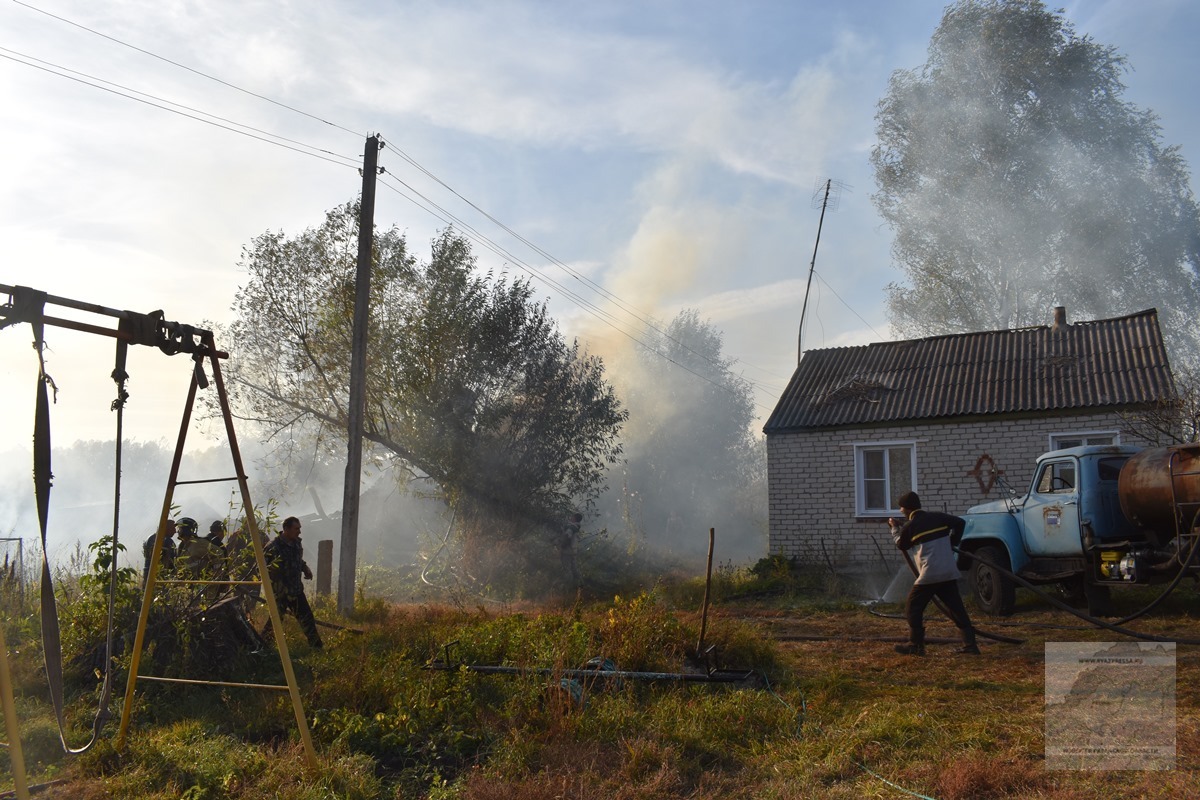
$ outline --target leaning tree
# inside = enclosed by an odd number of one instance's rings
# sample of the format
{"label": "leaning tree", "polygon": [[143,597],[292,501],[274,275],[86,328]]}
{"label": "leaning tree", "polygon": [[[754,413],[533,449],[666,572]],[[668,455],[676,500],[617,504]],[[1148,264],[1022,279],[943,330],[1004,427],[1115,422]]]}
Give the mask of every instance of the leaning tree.
{"label": "leaning tree", "polygon": [[[503,545],[516,550],[570,510],[590,506],[604,487],[604,471],[621,455],[618,434],[626,415],[605,378],[602,362],[565,340],[527,282],[480,273],[467,239],[449,229],[433,240],[429,261],[419,261],[409,252],[404,236],[394,228],[375,233],[364,426],[365,444],[415,476],[435,483],[451,508],[471,561],[486,566],[488,549]],[[358,228],[357,204],[351,203],[329,211],[323,224],[293,237],[271,231],[253,239],[241,260],[250,277],[235,297],[230,374],[240,413],[260,425],[269,439],[314,441],[338,450],[345,442]]]}

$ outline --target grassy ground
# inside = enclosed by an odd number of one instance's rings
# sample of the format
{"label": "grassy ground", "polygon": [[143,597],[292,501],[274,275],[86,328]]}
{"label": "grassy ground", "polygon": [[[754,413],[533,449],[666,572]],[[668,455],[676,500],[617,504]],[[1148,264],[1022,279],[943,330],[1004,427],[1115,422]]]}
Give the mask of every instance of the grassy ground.
{"label": "grassy ground", "polygon": [[[681,684],[564,685],[556,676],[493,676],[423,669],[453,641],[452,661],[570,669],[601,655],[623,670],[685,671],[698,640],[700,584],[692,580],[605,602],[480,608],[366,603],[353,623],[366,633],[333,632],[324,651],[310,651],[292,622],[287,628],[321,764],[315,772],[306,769],[289,707],[280,696],[234,690],[139,691],[128,747],[116,753],[110,734],[84,756],[63,757],[40,684],[35,633],[23,613],[6,616],[26,757],[35,781],[64,780],[39,795],[54,798],[463,798],[470,800],[577,798],[903,798],[1175,798],[1200,796],[1200,661],[1195,646],[1180,645],[1177,655],[1177,762],[1170,772],[1047,771],[1044,759],[1044,644],[1049,641],[1115,640],[1113,633],[1069,628],[1077,620],[1026,599],[1010,621],[978,619],[979,626],[1026,640],[1020,645],[983,643],[983,656],[953,655],[951,644],[932,644],[925,659],[894,654],[891,639],[905,636],[904,622],[872,613],[821,580],[789,582],[774,574],[739,575],[729,571],[720,576],[706,639],[725,666],[755,669],[756,679],[746,687]],[[1166,635],[1200,637],[1198,594],[1190,587],[1136,628]],[[73,741],[85,740],[93,694],[77,686],[70,712]],[[247,679],[270,681],[278,662],[268,658],[245,665]],[[929,636],[954,637],[952,626],[932,621]],[[1137,608],[1138,597],[1118,596],[1122,611]],[[13,784],[0,755],[0,789]]]}

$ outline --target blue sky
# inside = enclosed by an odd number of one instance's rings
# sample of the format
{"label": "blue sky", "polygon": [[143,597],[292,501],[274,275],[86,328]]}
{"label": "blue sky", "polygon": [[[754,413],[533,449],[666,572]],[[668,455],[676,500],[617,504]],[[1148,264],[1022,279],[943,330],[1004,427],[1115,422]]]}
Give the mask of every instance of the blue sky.
{"label": "blue sky", "polygon": [[[874,138],[874,111],[893,69],[918,67],[945,5],[941,2],[323,2],[31,1],[30,5],[0,1],[0,159],[0,280],[112,307],[163,311],[182,322],[227,321],[233,293],[245,277],[237,265],[241,248],[264,230],[300,231],[358,192],[357,163],[368,131],[385,138],[376,223],[401,227],[418,255],[445,222],[410,199],[410,185],[505,253],[477,245],[481,265],[521,276],[535,275],[567,335],[579,337],[618,368],[636,321],[615,328],[541,278],[563,285],[602,308],[608,304],[580,275],[644,313],[665,320],[689,306],[725,331],[727,352],[755,385],[759,415],[765,418],[794,365],[800,308],[817,225],[813,189],[826,177],[848,185],[823,231],[804,347],[858,344],[888,337],[882,289],[901,275],[889,265],[890,234],[869,203],[874,186],[867,160]],[[1078,31],[1115,46],[1130,59],[1127,99],[1160,114],[1165,142],[1179,145],[1194,169],[1200,154],[1193,76],[1199,73],[1200,4],[1177,0],[1066,3]],[[56,442],[112,437],[111,342],[52,330],[49,368],[62,389],[54,421]],[[174,441],[189,374],[187,362],[149,351],[134,354],[127,433],[136,439]],[[33,359],[27,329],[0,331],[0,411],[8,421],[0,450],[26,445],[32,418]],[[303,143],[300,153],[187,118],[29,66],[34,58],[55,72],[70,69]],[[134,45],[310,115],[300,114],[146,55],[76,26]],[[402,153],[553,258],[524,245],[404,159]]]}

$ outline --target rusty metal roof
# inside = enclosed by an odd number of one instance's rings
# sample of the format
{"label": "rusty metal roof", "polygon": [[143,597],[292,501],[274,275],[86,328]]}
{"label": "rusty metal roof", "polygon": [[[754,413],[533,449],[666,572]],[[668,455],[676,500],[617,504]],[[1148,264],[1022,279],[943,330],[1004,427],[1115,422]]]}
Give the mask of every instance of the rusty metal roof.
{"label": "rusty metal roof", "polygon": [[806,351],[764,429],[766,433],[847,425],[863,425],[953,417],[1115,407],[1149,403],[1173,396],[1174,386],[1155,308],[1120,318],[1011,330],[971,333]]}

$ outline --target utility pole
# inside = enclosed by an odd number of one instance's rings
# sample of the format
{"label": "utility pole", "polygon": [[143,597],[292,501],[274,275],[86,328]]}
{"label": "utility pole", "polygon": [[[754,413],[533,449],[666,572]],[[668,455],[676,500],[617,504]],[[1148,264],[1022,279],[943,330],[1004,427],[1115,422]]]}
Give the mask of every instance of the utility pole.
{"label": "utility pole", "polygon": [[337,607],[340,614],[350,614],[354,607],[362,452],[366,387],[366,358],[373,243],[373,224],[378,155],[382,145],[375,134],[366,139],[363,165],[359,225],[359,242],[356,271],[356,292],[353,323],[349,394],[347,462],[344,485]]}

